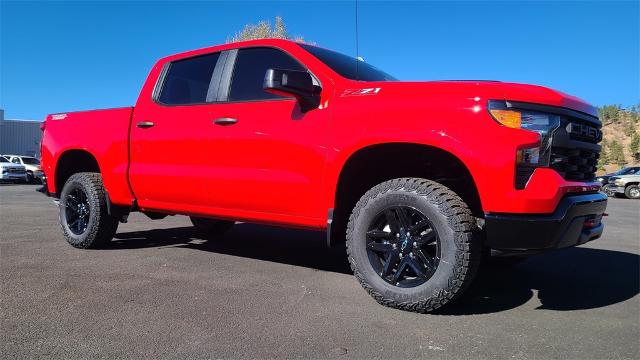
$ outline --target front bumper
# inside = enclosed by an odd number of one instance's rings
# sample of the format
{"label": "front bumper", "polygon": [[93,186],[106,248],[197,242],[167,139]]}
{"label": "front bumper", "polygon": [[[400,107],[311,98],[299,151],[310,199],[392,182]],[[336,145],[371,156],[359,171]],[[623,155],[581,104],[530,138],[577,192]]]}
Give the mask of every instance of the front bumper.
{"label": "front bumper", "polygon": [[486,245],[492,249],[506,251],[537,251],[569,247],[582,244],[600,237],[604,228],[601,219],[606,209],[607,198],[605,194],[599,192],[590,194],[565,196],[560,202],[554,213],[545,215],[535,214],[524,215],[504,214],[486,214],[485,220],[486,234]]}
{"label": "front bumper", "polygon": [[623,186],[617,186],[613,185],[608,187],[608,190],[614,193],[625,193],[625,187]]}
{"label": "front bumper", "polygon": [[27,174],[25,173],[18,173],[20,174],[14,173],[3,173],[5,174],[0,174],[0,180],[11,181],[17,181],[15,180],[22,181],[26,181],[27,179]]}

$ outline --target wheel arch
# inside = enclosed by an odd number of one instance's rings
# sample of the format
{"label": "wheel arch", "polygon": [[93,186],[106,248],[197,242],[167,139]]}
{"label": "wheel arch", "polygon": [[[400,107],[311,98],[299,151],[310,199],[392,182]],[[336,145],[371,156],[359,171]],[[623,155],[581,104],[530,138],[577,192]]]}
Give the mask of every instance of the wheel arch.
{"label": "wheel arch", "polygon": [[96,156],[84,149],[67,149],[59,155],[56,163],[54,175],[54,186],[56,196],[59,196],[65,183],[73,174],[81,172],[101,172]]}
{"label": "wheel arch", "polygon": [[409,177],[417,177],[436,181],[450,188],[460,196],[469,206],[473,214],[477,216],[483,216],[482,205],[476,183],[468,167],[460,157],[443,148],[427,144],[408,142],[386,142],[367,145],[352,152],[342,163],[336,179],[329,214],[331,225],[327,240],[330,244],[341,238],[344,232],[350,211],[361,196],[369,189],[377,184],[394,178]]}

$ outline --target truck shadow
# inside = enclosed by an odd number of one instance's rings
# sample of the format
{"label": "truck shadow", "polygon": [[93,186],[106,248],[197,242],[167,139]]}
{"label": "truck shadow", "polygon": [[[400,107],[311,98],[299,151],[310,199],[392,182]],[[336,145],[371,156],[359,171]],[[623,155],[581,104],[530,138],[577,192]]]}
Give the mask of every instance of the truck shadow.
{"label": "truck shadow", "polygon": [[[443,315],[465,315],[493,313],[516,308],[526,303],[536,295],[539,309],[562,311],[593,309],[618,303],[636,296],[640,291],[640,256],[630,253],[608,250],[577,247],[534,256],[516,265],[505,267],[489,263],[483,266],[471,287],[463,297],[435,313]],[[238,224],[234,229],[223,237],[206,239],[201,236],[191,227],[187,227],[118,233],[109,249],[125,249],[176,246],[217,253],[285,264],[344,274],[352,274],[346,259],[344,245],[331,248],[325,246],[325,233],[303,230],[295,230],[249,224]]]}

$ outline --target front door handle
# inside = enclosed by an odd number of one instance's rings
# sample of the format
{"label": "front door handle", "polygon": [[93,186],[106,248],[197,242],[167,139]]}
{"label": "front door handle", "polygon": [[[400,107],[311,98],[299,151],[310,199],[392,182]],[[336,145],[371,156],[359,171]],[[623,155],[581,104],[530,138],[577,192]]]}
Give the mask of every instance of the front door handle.
{"label": "front door handle", "polygon": [[237,119],[233,118],[219,118],[214,120],[214,124],[222,126],[226,126],[235,124],[239,121]]}
{"label": "front door handle", "polygon": [[138,128],[142,128],[144,129],[149,128],[154,126],[154,122],[144,121],[142,122],[138,122],[137,125]]}

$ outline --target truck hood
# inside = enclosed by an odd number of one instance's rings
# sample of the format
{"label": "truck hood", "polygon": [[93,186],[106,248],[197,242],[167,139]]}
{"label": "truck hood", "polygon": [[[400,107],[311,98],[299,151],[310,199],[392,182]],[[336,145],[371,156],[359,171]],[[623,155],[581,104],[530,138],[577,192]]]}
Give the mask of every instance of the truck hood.
{"label": "truck hood", "polygon": [[505,100],[541,104],[566,108],[597,117],[597,109],[583,100],[571,95],[546,87],[535,85],[494,81],[466,80],[462,81],[438,81],[416,82],[385,82],[367,83],[367,87],[380,88],[379,94],[389,93],[416,94],[438,94],[449,97],[462,96],[469,98],[478,98],[484,100]]}
{"label": "truck hood", "polygon": [[618,179],[629,180],[635,180],[640,179],[640,175],[632,174],[630,175],[613,175],[610,177],[614,177]]}

